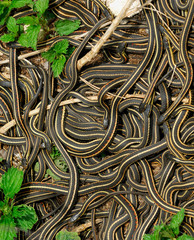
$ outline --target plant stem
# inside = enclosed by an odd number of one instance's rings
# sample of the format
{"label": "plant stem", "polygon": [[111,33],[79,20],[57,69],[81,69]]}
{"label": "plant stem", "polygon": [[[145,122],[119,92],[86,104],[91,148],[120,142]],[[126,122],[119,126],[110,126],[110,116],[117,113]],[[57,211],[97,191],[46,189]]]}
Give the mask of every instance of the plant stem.
{"label": "plant stem", "polygon": [[9,215],[9,213],[10,213],[12,209],[14,204],[13,205],[14,200],[11,201],[11,206],[9,206],[9,211],[8,209],[7,215]]}

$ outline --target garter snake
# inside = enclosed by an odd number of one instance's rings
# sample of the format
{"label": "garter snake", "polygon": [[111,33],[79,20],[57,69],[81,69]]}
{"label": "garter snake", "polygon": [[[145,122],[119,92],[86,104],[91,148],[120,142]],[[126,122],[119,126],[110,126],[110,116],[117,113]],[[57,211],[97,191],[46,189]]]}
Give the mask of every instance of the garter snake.
{"label": "garter snake", "polygon": [[[41,224],[27,239],[53,239],[57,232],[70,221],[71,217],[80,213],[80,204],[74,204],[78,196],[100,196],[96,202],[89,203],[88,210],[93,212],[84,214],[83,218],[92,218],[93,227],[95,215],[109,219],[103,222],[104,235],[100,234],[102,239],[122,239],[124,235],[129,239],[142,239],[144,233],[149,231],[153,223],[158,224],[171,214],[177,213],[182,205],[186,210],[186,217],[184,221],[184,231],[193,232],[191,227],[193,212],[190,208],[192,203],[191,199],[193,165],[192,150],[194,136],[193,119],[188,113],[193,111],[190,96],[187,92],[191,85],[192,73],[191,65],[192,61],[193,32],[189,37],[188,33],[192,26],[191,13],[193,9],[193,3],[189,2],[191,9],[181,1],[160,0],[155,3],[161,12],[167,5],[166,12],[172,19],[157,17],[153,9],[144,11],[148,27],[144,23],[144,37],[130,31],[142,21],[126,19],[127,24],[120,24],[110,39],[104,44],[103,49],[108,52],[108,60],[111,64],[95,62],[87,66],[79,74],[76,69],[77,59],[99,41],[103,32],[109,27],[102,27],[96,36],[91,37],[103,24],[105,20],[100,20],[100,11],[107,20],[112,17],[105,5],[98,0],[81,2],[55,0],[50,2],[50,9],[62,19],[66,17],[80,18],[82,22],[81,29],[92,29],[87,34],[85,30],[77,31],[70,36],[54,37],[38,44],[38,48],[50,46],[66,37],[77,48],[67,62],[64,72],[57,78],[53,78],[49,69],[49,77],[41,67],[35,67],[30,61],[22,60],[21,69],[28,71],[31,80],[15,79],[15,53],[10,52],[2,45],[0,51],[10,57],[12,75],[10,81],[0,73],[0,105],[4,115],[0,117],[1,126],[11,120],[14,112],[18,114],[20,127],[10,129],[7,135],[0,136],[1,143],[9,143],[8,155],[6,161],[11,167],[15,145],[21,144],[28,157],[27,167],[24,184],[16,199],[16,203],[32,203],[39,210]],[[125,50],[130,58],[130,53],[145,54],[139,63],[114,64],[121,59],[117,51],[122,41],[126,42]],[[67,162],[69,172],[64,172],[57,167],[49,154],[51,145],[50,138],[60,151]],[[99,211],[98,207],[102,200],[100,194],[109,195],[112,191],[116,191],[110,213]],[[88,94],[93,94],[89,86],[81,81],[80,76],[98,89],[98,101],[93,101],[88,98]],[[47,168],[61,179],[53,183],[46,182],[52,178],[44,179]],[[62,100],[71,100],[76,98],[81,102],[63,107],[58,107]],[[29,9],[25,8],[15,14],[15,18],[32,14]],[[40,108],[39,115],[29,117],[29,111],[33,108]],[[159,172],[153,175],[152,167],[157,163],[162,166]],[[46,117],[46,107],[49,100],[52,102],[50,111]],[[163,30],[156,24],[163,25],[165,21],[172,30],[173,34],[165,25]],[[84,33],[87,37],[83,40],[77,40],[73,39]],[[64,204],[57,201],[62,195],[66,197]],[[140,205],[136,194],[141,195],[144,202]],[[46,205],[50,203],[53,207],[52,211],[47,212]],[[35,163],[39,163],[39,169],[34,173],[33,168]],[[13,102],[18,96],[19,106],[14,107]],[[179,104],[183,97],[186,97],[187,104]],[[24,125],[21,119],[20,111],[24,111]],[[127,93],[132,94],[131,99],[124,99]],[[106,98],[110,91],[112,95],[110,100]],[[119,191],[132,191],[122,195]],[[175,74],[175,78],[170,79],[170,74]],[[0,173],[4,174],[4,169],[0,168]],[[125,226],[126,235],[122,234]],[[178,97],[173,104],[172,99]],[[26,131],[29,135],[26,141]],[[21,237],[26,238],[25,232]],[[81,173],[77,173],[78,166]],[[26,149],[31,145],[31,150]],[[15,84],[12,88],[11,82]],[[125,222],[129,223],[127,228]],[[139,221],[138,227],[137,216]]]}

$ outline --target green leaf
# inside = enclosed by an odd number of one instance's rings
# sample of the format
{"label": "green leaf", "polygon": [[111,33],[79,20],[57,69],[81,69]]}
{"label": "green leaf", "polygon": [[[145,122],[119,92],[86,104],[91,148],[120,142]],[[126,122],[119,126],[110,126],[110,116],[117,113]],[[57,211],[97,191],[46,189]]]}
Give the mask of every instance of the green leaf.
{"label": "green leaf", "polygon": [[64,65],[66,61],[66,57],[64,55],[60,55],[59,58],[54,60],[52,66],[51,65],[54,77],[56,77],[60,75],[64,67]]}
{"label": "green leaf", "polygon": [[45,176],[46,177],[50,176],[55,180],[61,180],[61,178],[57,176],[49,169],[47,169]]}
{"label": "green leaf", "polygon": [[29,43],[27,34],[22,33],[19,38],[18,41],[22,46],[26,47],[30,47],[30,43]]}
{"label": "green leaf", "polygon": [[143,239],[146,240],[154,240],[153,236],[150,234],[144,234]]}
{"label": "green leaf", "polygon": [[33,1],[31,0],[12,0],[10,7],[10,9],[16,8],[20,8],[26,6],[24,5],[33,4]]}
{"label": "green leaf", "polygon": [[40,167],[38,162],[37,161],[34,167],[34,171],[36,172],[39,172]]}
{"label": "green leaf", "polygon": [[16,35],[19,30],[19,26],[16,25],[16,19],[12,17],[9,17],[7,23],[7,25],[6,25],[9,31],[15,33]]}
{"label": "green leaf", "polygon": [[8,42],[12,42],[16,40],[15,39],[16,35],[14,33],[10,33],[8,34],[4,34],[4,35],[0,37],[0,40],[6,43]]}
{"label": "green leaf", "polygon": [[188,235],[184,233],[183,235],[178,237],[177,240],[194,240],[194,237]]}
{"label": "green leaf", "polygon": [[44,58],[51,63],[54,61],[56,54],[56,53],[53,49],[52,47],[51,49],[50,49],[46,52],[44,52],[41,54],[43,58]]}
{"label": "green leaf", "polygon": [[54,147],[53,145],[52,150],[50,154],[51,158],[54,160],[57,156],[61,156],[61,154],[55,145]]}
{"label": "green leaf", "polygon": [[31,47],[35,50],[36,50],[38,35],[40,31],[41,27],[40,25],[30,25],[27,29],[28,42],[30,43],[30,47]]}
{"label": "green leaf", "polygon": [[[3,14],[5,7],[6,6],[0,5],[0,15]],[[1,2],[0,1],[0,3],[1,3]]]}
{"label": "green leaf", "polygon": [[26,17],[22,17],[18,19],[17,20],[17,24],[33,25],[40,23],[39,22],[37,17],[33,16],[24,16]]}
{"label": "green leaf", "polygon": [[182,208],[177,214],[173,216],[169,225],[175,234],[176,235],[180,234],[179,233],[179,228],[184,218],[184,209]]}
{"label": "green leaf", "polygon": [[47,10],[45,9],[48,9],[49,4],[49,0],[37,0],[35,4],[35,7],[38,12],[42,14]]}
{"label": "green leaf", "polygon": [[19,230],[26,231],[29,229],[32,229],[33,225],[38,221],[38,218],[35,211],[33,207],[28,206],[24,204],[16,206],[13,207],[12,217],[13,217],[17,227],[21,229]]}
{"label": "green leaf", "polygon": [[61,54],[62,53],[66,54],[67,53],[67,49],[69,45],[69,43],[67,39],[65,39],[63,40],[58,42],[54,44],[53,49],[55,51],[57,52],[55,53]]}
{"label": "green leaf", "polygon": [[175,236],[170,226],[168,225],[164,225],[164,226],[160,232],[160,236],[166,238],[170,238],[170,239],[175,237]]}
{"label": "green leaf", "polygon": [[30,47],[31,47],[35,50],[36,50],[38,35],[40,31],[41,27],[40,25],[32,25],[28,27],[27,30],[28,39],[30,43]]}
{"label": "green leaf", "polygon": [[[42,57],[46,59],[51,63],[55,61],[53,60],[57,61],[57,59],[54,59],[58,56],[58,59],[63,59],[61,60],[65,62],[64,58],[65,56],[62,57],[58,55],[60,55],[60,54],[65,53],[67,52],[68,44],[69,46],[68,40],[65,39],[65,40],[60,41],[55,44],[53,44],[55,45],[46,52],[42,53]],[[52,155],[54,153],[51,153],[51,157]]]}
{"label": "green leaf", "polygon": [[[11,3],[10,1],[0,1],[0,9],[2,7],[6,8],[4,7],[9,7]],[[1,10],[0,13],[1,15]]]}
{"label": "green leaf", "polygon": [[78,235],[78,233],[74,232],[68,232],[66,229],[65,231],[61,231],[57,233],[56,238],[56,240],[81,240],[81,239]]}
{"label": "green leaf", "polygon": [[25,34],[21,34],[18,40],[18,41],[22,46],[26,47],[30,47],[34,49],[35,51],[36,49],[37,41],[39,32],[41,28],[41,26],[39,25],[29,25],[27,29]]}
{"label": "green leaf", "polygon": [[157,232],[159,233],[165,226],[165,225],[166,224],[162,223],[159,225],[154,226],[154,233]]}
{"label": "green leaf", "polygon": [[58,20],[55,24],[56,31],[60,36],[64,35],[68,35],[70,34],[79,28],[80,24],[80,21],[78,20],[73,21],[67,20]]}
{"label": "green leaf", "polygon": [[4,160],[1,156],[0,161],[1,162]]}
{"label": "green leaf", "polygon": [[17,168],[12,167],[10,168],[9,168],[7,172],[2,175],[2,179],[1,188],[2,188],[6,198],[7,197],[8,197],[12,199],[14,198],[15,194],[19,192],[23,181],[23,177],[24,175],[23,171],[18,170]]}
{"label": "green leaf", "polygon": [[172,239],[174,236],[173,232],[172,234],[164,230],[165,231],[161,231],[161,234],[160,234],[162,238],[165,238]]}
{"label": "green leaf", "polygon": [[3,12],[0,16],[0,25],[4,25],[5,22],[8,16],[10,11],[9,8],[7,8],[7,7],[3,9]]}
{"label": "green leaf", "polygon": [[9,216],[1,216],[0,223],[0,239],[5,240],[13,240],[15,236],[16,237],[17,237],[16,232],[15,226],[16,228],[16,226],[14,222],[13,218],[12,218]]}
{"label": "green leaf", "polygon": [[162,231],[165,225],[163,222],[162,224],[154,226],[154,231],[152,235],[153,235],[153,239],[156,240],[160,240],[160,231]]}
{"label": "green leaf", "polygon": [[178,235],[180,231],[179,232],[179,227],[176,228],[175,229],[174,227],[173,232],[175,235],[176,237]]}

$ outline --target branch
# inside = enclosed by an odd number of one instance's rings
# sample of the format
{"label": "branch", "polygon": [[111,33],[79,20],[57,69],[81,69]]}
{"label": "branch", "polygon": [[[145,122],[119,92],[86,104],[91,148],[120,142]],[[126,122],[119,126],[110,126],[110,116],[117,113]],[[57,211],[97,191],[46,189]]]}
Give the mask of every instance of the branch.
{"label": "branch", "polygon": [[[34,56],[39,54],[47,50],[49,48],[46,48],[42,49],[28,53],[21,55],[18,57],[19,60]],[[0,61],[0,65],[2,65],[8,63],[9,63],[9,59],[4,60]]]}
{"label": "branch", "polygon": [[[71,231],[79,233],[84,231],[88,228],[92,226],[91,220],[90,222],[85,223],[73,228]],[[101,223],[103,221],[100,219],[96,219],[95,222],[97,224]]]}
{"label": "branch", "polygon": [[[7,132],[10,128],[15,126],[16,124],[15,118],[0,128],[0,134],[3,134]],[[62,101],[59,105],[60,106],[62,106],[70,104],[77,103],[81,102],[81,100],[76,98],[75,99],[71,99]],[[132,98],[140,98],[142,99],[146,96],[143,94],[127,94],[125,97],[125,99]],[[40,110],[40,107],[29,112],[29,117],[31,117],[38,114]],[[98,96],[96,95],[92,96],[89,96],[88,99],[94,101],[98,101]],[[186,104],[189,102],[189,99],[187,98],[185,98],[181,101]],[[106,94],[106,99],[112,99],[113,96]],[[51,107],[51,104],[47,105],[47,109],[48,111]],[[176,97],[172,97],[171,100],[174,101],[176,100]],[[90,92],[89,92],[90,94],[92,93]],[[158,99],[161,100],[161,98]],[[94,94],[96,94],[95,92]]]}
{"label": "branch", "polygon": [[80,70],[85,64],[93,59],[98,53],[103,45],[109,38],[117,27],[123,18],[126,17],[126,14],[128,10],[132,4],[134,0],[128,0],[124,7],[122,9],[118,16],[112,21],[112,23],[105,33],[101,38],[97,44],[83,57],[78,61],[77,65],[77,69]]}

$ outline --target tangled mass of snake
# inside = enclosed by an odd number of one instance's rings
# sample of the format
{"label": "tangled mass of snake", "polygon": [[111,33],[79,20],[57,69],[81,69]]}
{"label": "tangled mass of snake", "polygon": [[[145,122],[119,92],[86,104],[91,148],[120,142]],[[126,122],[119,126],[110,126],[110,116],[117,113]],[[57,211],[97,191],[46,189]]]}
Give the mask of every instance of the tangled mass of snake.
{"label": "tangled mass of snake", "polygon": [[[193,196],[194,182],[194,122],[193,87],[194,37],[194,0],[152,0],[146,6],[146,1],[141,0],[142,8],[140,12],[131,17],[124,18],[109,38],[103,45],[97,57],[80,69],[77,68],[78,61],[100,41],[114,17],[106,6],[99,0],[50,0],[49,7],[57,19],[79,19],[81,24],[78,30],[67,36],[54,36],[38,43],[37,50],[49,47],[61,39],[67,39],[75,49],[65,65],[62,73],[55,78],[49,65],[47,69],[32,58],[21,58],[24,48],[16,43],[8,44],[0,42],[0,51],[10,62],[1,65],[0,80],[0,141],[2,149],[5,145],[7,153],[5,161],[1,163],[0,170],[1,175],[14,164],[15,152],[20,151],[21,163],[25,176],[22,187],[15,199],[15,204],[28,204],[34,207],[38,216],[38,221],[30,232],[18,232],[18,239],[39,240],[53,240],[60,229],[68,229],[89,222],[90,226],[79,234],[82,239],[117,240],[115,239],[142,240],[144,234],[152,233],[154,227],[180,211],[181,207],[185,209],[185,216],[180,232],[193,236],[194,200]],[[67,165],[66,173],[57,167],[50,155],[53,145],[59,150]],[[31,15],[29,8],[23,8],[13,13],[15,17]],[[48,169],[59,179],[57,180],[45,175]],[[4,75],[4,67],[9,67],[9,76]],[[5,124],[15,123],[3,132]],[[38,162],[39,168],[35,171]]]}

